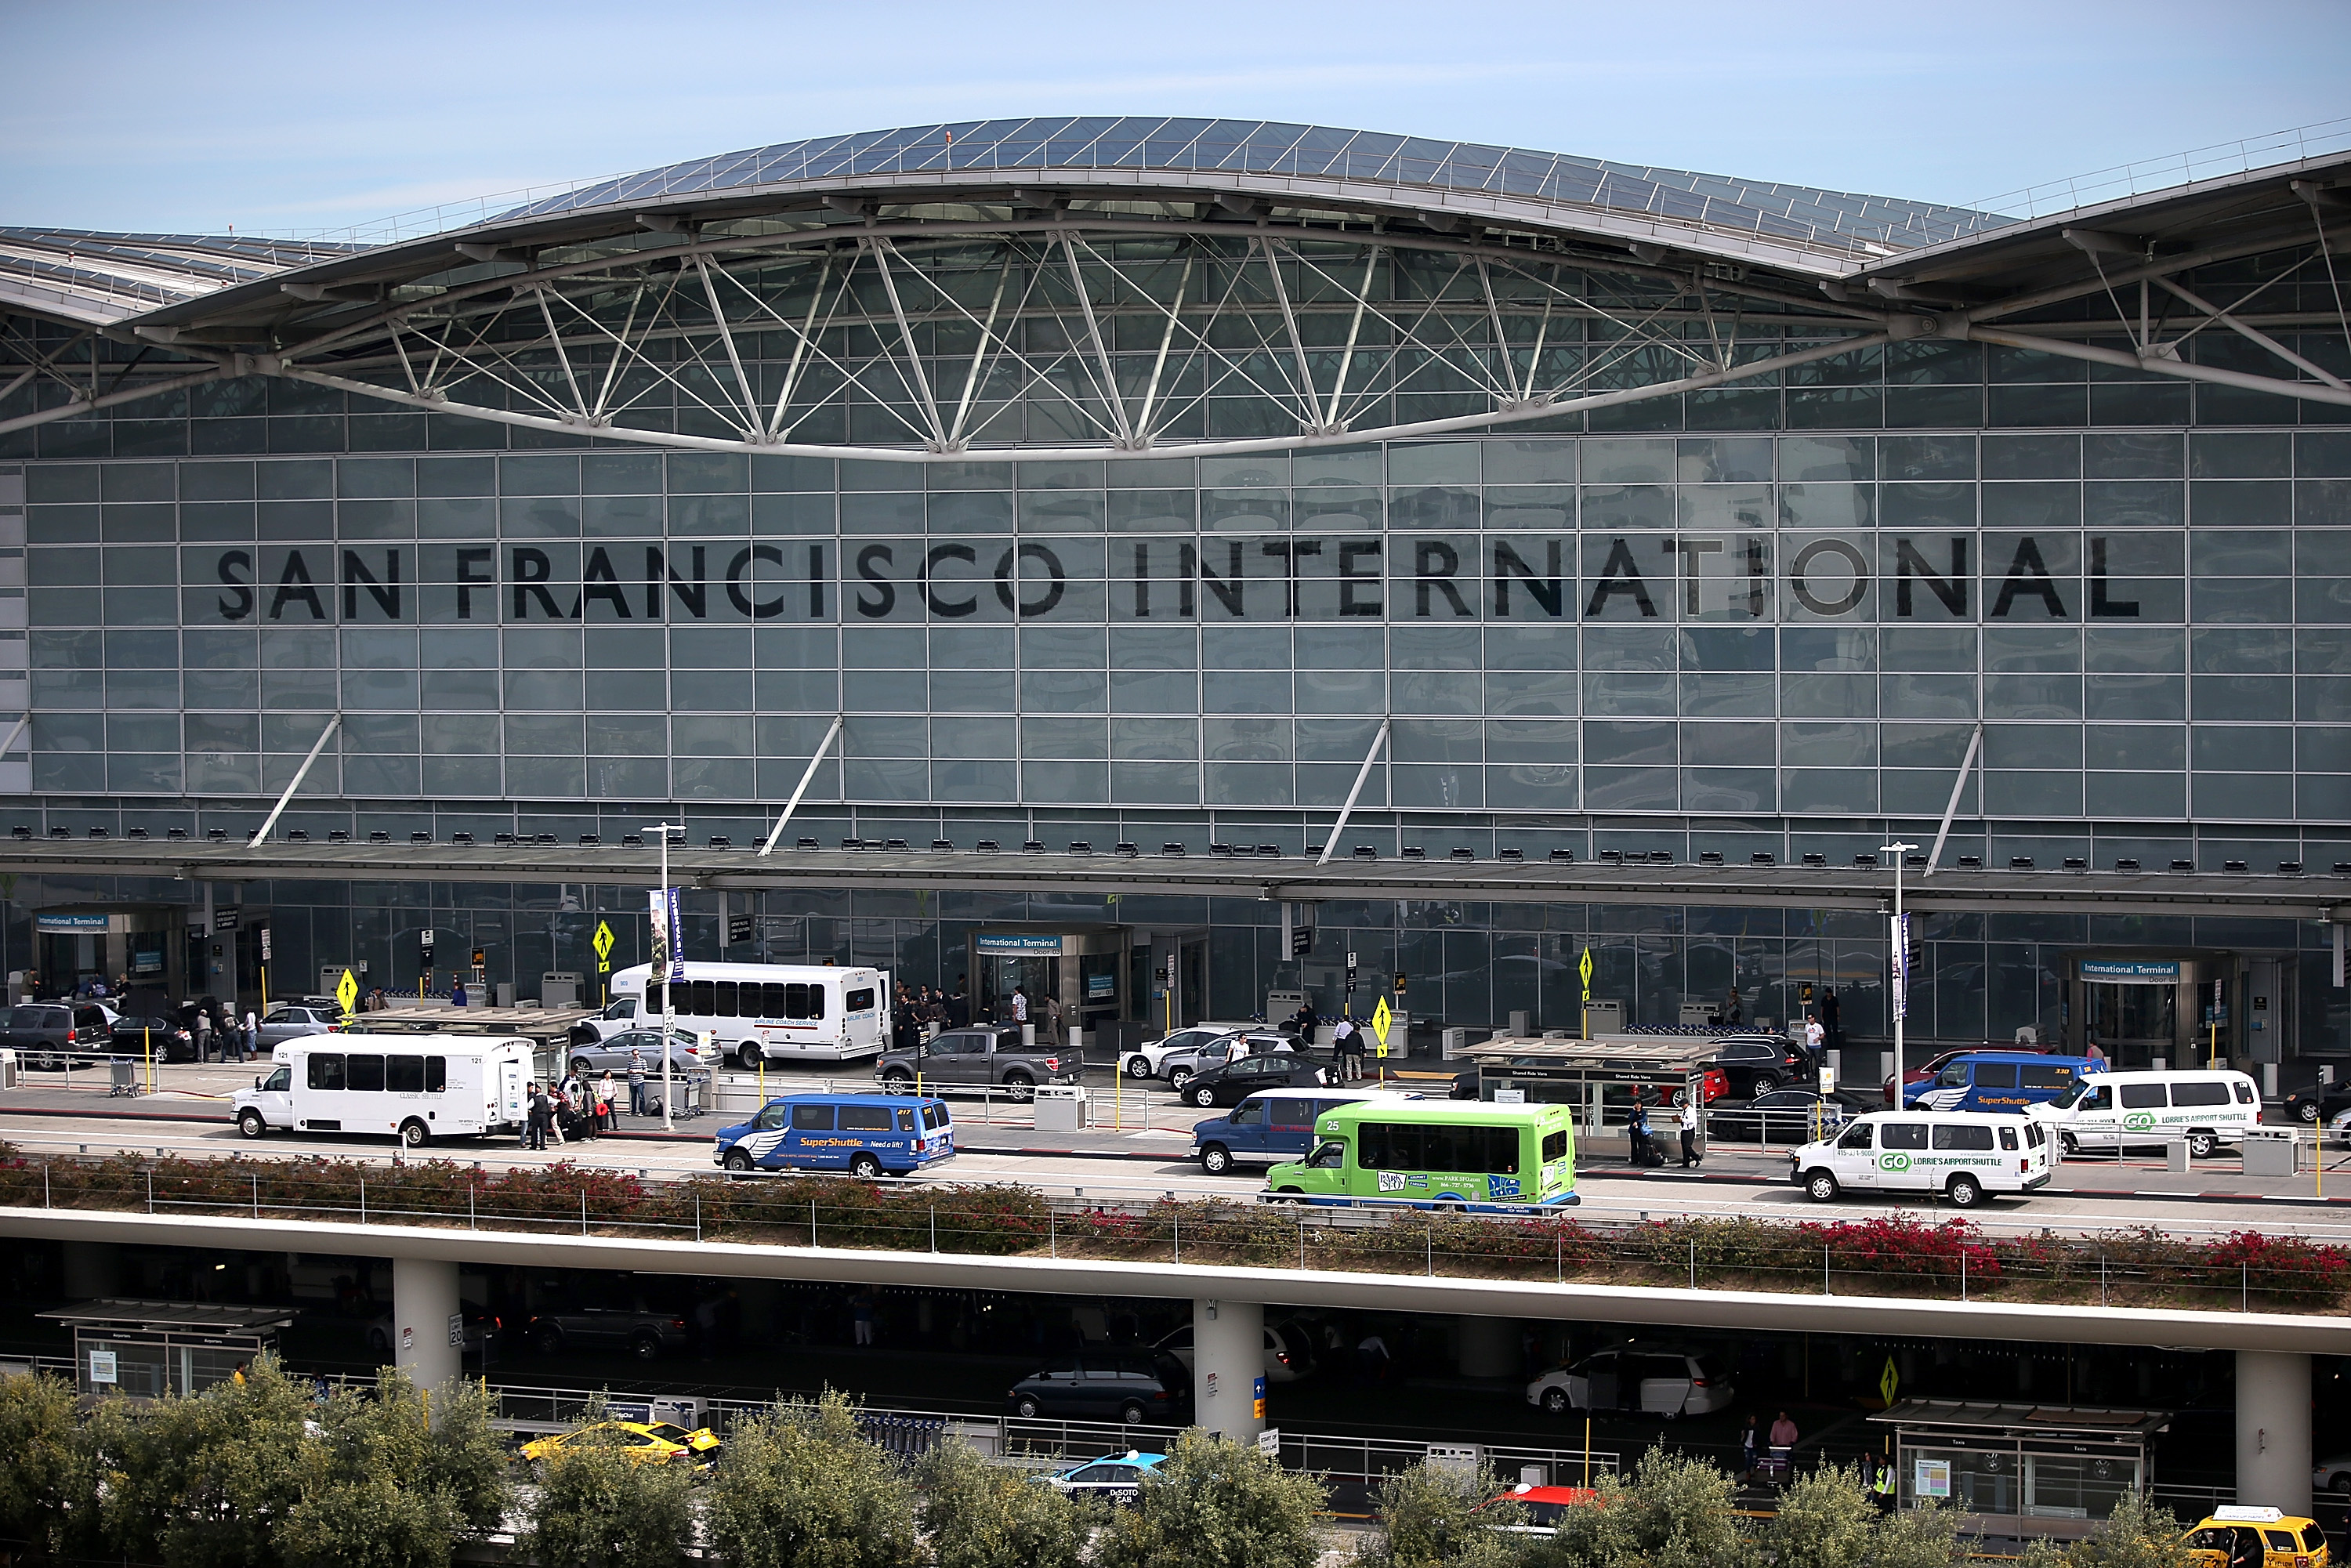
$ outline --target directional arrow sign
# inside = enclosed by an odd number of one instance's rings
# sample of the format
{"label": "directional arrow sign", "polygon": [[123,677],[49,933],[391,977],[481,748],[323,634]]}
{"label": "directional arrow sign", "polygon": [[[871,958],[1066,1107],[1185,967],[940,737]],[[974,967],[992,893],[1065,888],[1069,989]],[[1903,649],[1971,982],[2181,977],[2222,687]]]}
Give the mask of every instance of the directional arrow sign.
{"label": "directional arrow sign", "polygon": [[343,1014],[347,1016],[352,1012],[359,992],[358,985],[350,970],[346,968],[342,972],[336,988],[335,996]]}
{"label": "directional arrow sign", "polygon": [[600,960],[607,960],[615,944],[615,936],[607,922],[600,920],[593,936],[591,944]]}
{"label": "directional arrow sign", "polygon": [[1388,1041],[1393,1016],[1386,998],[1383,997],[1379,1000],[1372,1015],[1371,1027],[1377,1041],[1377,1055],[1384,1059],[1389,1053]]}

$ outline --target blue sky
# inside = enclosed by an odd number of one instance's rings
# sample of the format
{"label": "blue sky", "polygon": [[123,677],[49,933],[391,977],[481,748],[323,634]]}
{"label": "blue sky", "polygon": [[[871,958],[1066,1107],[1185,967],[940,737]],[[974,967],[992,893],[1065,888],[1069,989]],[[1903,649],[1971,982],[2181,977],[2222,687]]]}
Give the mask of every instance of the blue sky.
{"label": "blue sky", "polygon": [[444,203],[812,135],[977,116],[1081,112],[1233,115],[1464,139],[1959,204],[2136,161],[2351,115],[2351,5],[2339,0],[1988,1],[1926,11],[1878,3],[1604,5],[1228,3],[1144,7],[1024,4],[632,4],[159,5],[0,1],[0,58],[11,62],[0,109],[0,223],[190,232],[330,230]]}

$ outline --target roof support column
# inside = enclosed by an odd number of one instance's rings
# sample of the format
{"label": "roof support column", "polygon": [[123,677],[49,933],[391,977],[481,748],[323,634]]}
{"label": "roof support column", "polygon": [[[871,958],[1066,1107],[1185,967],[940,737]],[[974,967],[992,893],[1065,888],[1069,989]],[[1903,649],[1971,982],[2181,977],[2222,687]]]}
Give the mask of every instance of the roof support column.
{"label": "roof support column", "polygon": [[2274,1507],[2290,1515],[2308,1515],[2313,1501],[2311,1431],[2312,1356],[2304,1353],[2240,1350],[2236,1354],[2236,1445],[2238,1503],[2258,1507]]}
{"label": "roof support column", "polygon": [[431,1391],[454,1383],[461,1376],[462,1314],[457,1262],[398,1257],[392,1260],[393,1286],[392,1354],[397,1365],[422,1389]]}
{"label": "roof support column", "polygon": [[1252,1444],[1264,1427],[1264,1309],[1261,1303],[1196,1298],[1194,1302],[1194,1425],[1244,1445]]}

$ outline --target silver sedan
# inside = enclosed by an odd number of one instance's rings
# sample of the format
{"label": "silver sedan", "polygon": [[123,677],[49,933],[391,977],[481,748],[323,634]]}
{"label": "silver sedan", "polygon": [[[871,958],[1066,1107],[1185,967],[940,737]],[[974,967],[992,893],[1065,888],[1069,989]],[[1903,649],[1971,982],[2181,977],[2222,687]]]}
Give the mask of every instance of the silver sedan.
{"label": "silver sedan", "polygon": [[[585,1076],[610,1071],[624,1075],[630,1069],[632,1051],[641,1052],[646,1073],[656,1080],[661,1075],[662,1064],[657,1030],[627,1030],[591,1044],[574,1043],[569,1047],[567,1059],[573,1071]],[[671,1071],[679,1075],[708,1066],[700,1053],[698,1038],[689,1030],[678,1030],[672,1032],[670,1051]]]}

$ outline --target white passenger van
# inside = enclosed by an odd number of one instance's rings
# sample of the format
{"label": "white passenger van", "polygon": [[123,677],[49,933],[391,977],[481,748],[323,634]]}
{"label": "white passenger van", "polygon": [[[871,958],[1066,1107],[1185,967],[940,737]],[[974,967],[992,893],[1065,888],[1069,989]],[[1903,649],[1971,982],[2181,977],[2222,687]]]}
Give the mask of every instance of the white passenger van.
{"label": "white passenger van", "polygon": [[421,1147],[434,1139],[519,1131],[526,1117],[526,1089],[533,1074],[533,1044],[528,1040],[463,1035],[337,1033],[306,1038],[275,1047],[273,1071],[233,1096],[235,1120],[245,1137],[257,1140],[272,1130],[392,1134],[408,1148]]}
{"label": "white passenger van", "polygon": [[[715,1033],[722,1056],[733,1057],[747,1070],[765,1060],[841,1061],[878,1055],[888,1044],[891,1022],[889,973],[871,968],[688,962],[674,998],[674,1026],[695,1033]],[[612,1002],[598,1023],[601,1034],[630,1027],[660,1027],[665,984],[647,965],[617,972],[611,982]]]}
{"label": "white passenger van", "polygon": [[1792,1153],[1791,1179],[1816,1201],[1832,1201],[1843,1192],[1937,1192],[1962,1209],[1975,1207],[1995,1193],[2029,1192],[2050,1182],[2053,1173],[2052,1137],[2038,1122],[2007,1113],[1891,1111],[1867,1113],[1846,1124],[1835,1137],[1805,1145]]}
{"label": "white passenger van", "polygon": [[2262,1103],[2253,1081],[2243,1072],[2220,1070],[2115,1071],[2086,1078],[2054,1102],[2026,1107],[2026,1113],[2060,1139],[2066,1153],[2090,1147],[2113,1149],[2185,1139],[2194,1158],[2209,1157],[2220,1145],[2241,1143],[2247,1130],[2262,1124]]}

